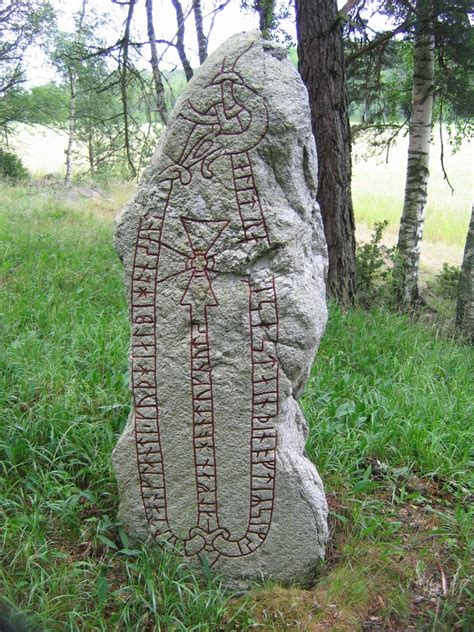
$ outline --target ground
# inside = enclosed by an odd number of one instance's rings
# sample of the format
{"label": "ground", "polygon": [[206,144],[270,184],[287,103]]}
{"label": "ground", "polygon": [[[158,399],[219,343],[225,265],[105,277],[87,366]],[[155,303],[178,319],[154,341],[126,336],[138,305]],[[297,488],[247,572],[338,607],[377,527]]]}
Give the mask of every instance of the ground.
{"label": "ground", "polygon": [[[474,354],[471,348],[446,329],[382,309],[341,311],[331,304],[328,327],[301,403],[310,427],[307,449],[325,483],[330,509],[331,538],[325,563],[316,571],[313,585],[290,588],[271,584],[257,587],[246,596],[226,592],[224,583],[205,572],[198,578],[177,557],[130,542],[117,519],[117,493],[109,456],[129,412],[127,349],[129,333],[120,264],[112,248],[112,217],[132,192],[129,185],[115,185],[99,192],[82,185],[70,191],[43,181],[20,187],[3,186],[0,193],[0,309],[2,339],[0,405],[3,422],[0,431],[0,607],[46,631],[226,631],[230,630],[297,631],[445,631],[474,629],[469,543],[472,539],[472,490],[469,473],[472,445]],[[355,182],[366,182],[366,192],[356,193],[356,207],[362,232],[392,208],[383,193],[389,188],[381,179],[379,190],[356,165]],[[466,216],[463,200],[445,212],[451,227],[444,242],[428,231],[438,263],[452,246],[454,264],[459,262]]]}
{"label": "ground", "polygon": [[2,384],[1,495],[3,561],[1,575],[3,602],[24,613],[44,630],[437,630],[470,629],[470,574],[468,546],[470,530],[468,469],[474,407],[470,391],[474,367],[472,350],[461,341],[437,334],[432,327],[384,310],[342,312],[333,305],[328,327],[302,403],[310,426],[308,453],[323,474],[331,510],[331,539],[327,558],[311,587],[262,586],[244,597],[228,594],[217,578],[193,576],[180,560],[130,543],[116,518],[117,495],[109,456],[129,411],[127,360],[128,328],[120,265],[111,246],[112,215],[129,194],[126,186],[91,199],[89,191],[69,193],[41,186],[4,188],[0,194],[2,249]]}

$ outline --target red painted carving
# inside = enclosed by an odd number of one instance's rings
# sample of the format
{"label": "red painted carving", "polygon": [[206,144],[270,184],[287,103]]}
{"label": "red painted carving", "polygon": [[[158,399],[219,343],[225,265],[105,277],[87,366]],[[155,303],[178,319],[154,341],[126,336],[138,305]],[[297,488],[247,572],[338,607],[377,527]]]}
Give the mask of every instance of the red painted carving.
{"label": "red painted carving", "polygon": [[[212,367],[210,352],[208,311],[219,304],[211,282],[217,273],[213,251],[228,227],[230,219],[208,220],[180,217],[188,243],[188,252],[183,252],[163,239],[163,225],[175,185],[190,186],[194,169],[199,169],[204,178],[213,178],[213,164],[218,158],[227,157],[242,231],[242,242],[271,244],[254,177],[250,153],[267,133],[268,115],[264,101],[246,83],[236,69],[237,60],[228,68],[225,63],[209,85],[210,102],[202,112],[190,103],[181,117],[191,123],[190,133],[178,160],[160,174],[152,210],[145,213],[140,219],[133,263],[131,312],[132,328],[132,353],[131,366],[138,470],[144,510],[153,536],[174,544],[181,543],[188,555],[205,553],[213,564],[221,557],[241,557],[252,553],[265,541],[271,525],[275,491],[277,433],[275,425],[279,412],[279,369],[276,346],[278,341],[278,310],[275,280],[271,275],[264,285],[249,278],[243,279],[248,288],[248,312],[252,391],[250,444],[248,454],[250,473],[249,512],[246,533],[237,539],[220,525],[217,493],[217,464],[215,441],[215,414]],[[193,448],[197,505],[196,523],[186,538],[179,538],[171,528],[167,511],[166,467],[160,435],[156,350],[156,302],[161,282],[186,275],[184,290],[178,305],[189,312],[190,380],[192,402]],[[160,276],[160,257],[166,250],[181,258],[182,268],[166,276]],[[251,106],[241,98],[239,88],[252,95]]]}

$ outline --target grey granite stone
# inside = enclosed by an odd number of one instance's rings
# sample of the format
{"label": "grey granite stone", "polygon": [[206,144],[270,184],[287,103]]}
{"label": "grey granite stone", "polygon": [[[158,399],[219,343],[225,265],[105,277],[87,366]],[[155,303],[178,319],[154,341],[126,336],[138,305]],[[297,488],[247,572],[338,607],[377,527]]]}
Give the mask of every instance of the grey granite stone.
{"label": "grey granite stone", "polygon": [[182,94],[135,196],[116,221],[116,248],[124,263],[132,332],[130,369],[134,406],[126,427],[114,451],[113,460],[119,486],[121,518],[132,536],[175,546],[197,563],[204,559],[233,586],[247,587],[253,580],[306,581],[325,551],[327,508],[322,484],[315,467],[304,454],[306,424],[296,400],[304,387],[327,318],[325,294],[326,246],[316,195],[315,148],[305,87],[282,49],[260,39],[256,32],[235,35],[206,60]]}

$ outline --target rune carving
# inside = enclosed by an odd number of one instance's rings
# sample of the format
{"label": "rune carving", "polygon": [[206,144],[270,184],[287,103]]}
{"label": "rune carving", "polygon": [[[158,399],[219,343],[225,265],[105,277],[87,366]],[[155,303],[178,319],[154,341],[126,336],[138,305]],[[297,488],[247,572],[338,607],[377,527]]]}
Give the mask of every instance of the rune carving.
{"label": "rune carving", "polygon": [[[251,365],[250,443],[247,455],[249,466],[250,489],[247,527],[243,536],[236,537],[221,525],[218,500],[218,464],[216,454],[216,413],[211,352],[209,313],[220,305],[213,282],[218,274],[215,256],[220,242],[226,234],[232,217],[207,220],[185,215],[178,218],[188,243],[184,251],[165,240],[164,224],[177,187],[190,187],[197,172],[205,179],[214,179],[216,161],[225,160],[228,165],[229,182],[234,192],[234,212],[238,214],[241,231],[240,242],[255,246],[259,244],[270,245],[270,240],[252,166],[252,152],[266,135],[268,127],[268,114],[265,103],[245,81],[237,69],[239,57],[230,65],[225,63],[206,88],[207,98],[203,107],[198,108],[189,102],[180,116],[189,127],[189,133],[178,158],[158,175],[153,207],[145,212],[139,223],[133,263],[131,312],[132,326],[131,374],[134,408],[137,460],[142,500],[150,530],[155,538],[183,546],[187,555],[206,554],[212,565],[221,557],[239,557],[251,554],[263,544],[270,530],[275,492],[277,431],[275,425],[279,412],[278,318],[277,290],[274,275],[257,282],[250,276],[241,278],[248,291],[248,341]],[[159,377],[157,363],[157,302],[163,282],[174,280],[183,290],[175,309],[186,311],[189,329],[189,376],[191,397],[193,454],[197,510],[195,523],[185,538],[177,535],[170,522],[167,505],[166,463],[160,429]],[[171,272],[162,264],[168,252],[179,262]]]}

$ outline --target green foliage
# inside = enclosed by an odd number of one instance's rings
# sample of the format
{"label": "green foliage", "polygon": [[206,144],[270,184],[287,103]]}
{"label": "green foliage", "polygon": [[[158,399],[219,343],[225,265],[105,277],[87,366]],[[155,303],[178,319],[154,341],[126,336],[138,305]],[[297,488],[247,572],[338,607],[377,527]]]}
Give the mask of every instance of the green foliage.
{"label": "green foliage", "polygon": [[472,80],[472,74],[474,70],[474,35],[470,22],[472,15],[472,2],[468,0],[450,0],[449,4],[442,0],[436,0],[435,7],[437,14],[435,25],[435,39],[437,52],[436,59],[437,66],[436,70],[438,95],[437,99],[444,107],[447,123],[462,122],[470,124],[464,131],[467,137],[472,133],[472,119],[474,112],[474,84]]}
{"label": "green foliage", "polygon": [[[352,127],[355,134],[364,133],[376,149],[388,143],[402,129],[410,114],[413,65],[413,39],[416,17],[412,3],[389,0],[385,2],[376,2],[375,12],[385,15],[392,26],[378,33],[369,27],[366,15],[356,5],[344,28],[347,65],[347,89],[351,115],[359,122]],[[435,85],[436,97],[432,120],[449,126],[448,140],[455,146],[459,146],[462,138],[469,138],[472,132],[473,105],[474,101],[472,80],[474,37],[469,19],[472,6],[471,0],[453,0],[448,3],[441,0],[435,0],[432,4],[432,23],[436,44],[435,67]],[[398,36],[384,39],[384,35],[397,28]],[[379,138],[382,130],[390,130],[386,138]],[[379,45],[373,46],[379,40]]]}
{"label": "green foliage", "polygon": [[[141,170],[154,149],[161,127],[155,105],[153,78],[150,72],[136,69],[132,60],[138,55],[131,49],[131,58],[126,65],[116,67],[111,57],[100,52],[108,49],[103,35],[109,25],[106,17],[98,13],[95,7],[89,4],[84,12],[75,17],[75,27],[73,32],[57,32],[50,45],[50,57],[60,76],[62,88],[67,95],[69,112],[66,118],[69,129],[74,128],[74,153],[87,157],[89,174],[102,182],[108,178],[127,178]],[[175,72],[167,83],[166,99],[169,103],[173,99],[172,86],[182,90],[183,73]]]}
{"label": "green foliage", "polygon": [[31,44],[40,42],[42,38],[54,23],[55,19],[54,10],[48,0],[5,0],[0,3],[0,100],[12,89],[16,89],[24,79],[23,58],[27,49]]}
{"label": "green foliage", "polygon": [[288,50],[288,57],[293,65],[298,68],[298,59],[297,50],[295,46],[291,46]]}
{"label": "green foliage", "polygon": [[398,251],[395,247],[388,247],[383,244],[383,238],[384,232],[389,224],[387,220],[375,223],[370,243],[357,244],[356,257],[356,300],[359,305],[369,307],[378,306],[393,307],[399,307],[399,298],[400,289],[403,285],[405,270],[404,264]]}
{"label": "green foliage", "polygon": [[293,17],[294,8],[291,0],[251,0],[240,0],[241,9],[245,12],[253,12],[257,13],[259,20],[259,27],[263,37],[269,40],[274,40],[283,45],[289,46],[293,44],[292,37],[286,29],[285,23]]}
{"label": "green foliage", "polygon": [[469,421],[474,414],[470,385],[474,376],[474,351],[465,345],[442,339],[435,339],[433,331],[410,320],[408,316],[375,309],[370,311],[360,310],[344,313],[334,307],[303,402],[311,427],[308,447],[310,455],[326,471],[333,472],[336,477],[352,479],[355,483],[363,478],[364,464],[369,456],[395,467],[409,466],[422,474],[442,480],[448,489],[458,490],[460,499],[470,484],[469,466],[474,429]]}
{"label": "green foliage", "polygon": [[0,101],[0,129],[7,132],[13,123],[23,123],[31,125],[42,125],[59,129],[63,129],[67,124],[68,96],[63,88],[53,83],[33,87],[30,91],[22,89],[10,90]]}
{"label": "green foliage", "polygon": [[455,300],[457,296],[459,282],[461,275],[461,271],[460,267],[451,265],[445,262],[440,273],[435,276],[434,280],[431,284],[431,289],[441,297],[441,298]]}
{"label": "green foliage", "polygon": [[[351,118],[358,122],[351,126],[356,138],[362,132],[368,137],[375,148],[382,146],[386,143],[387,138],[378,134],[385,129],[389,130],[388,138],[408,117],[410,109],[413,56],[413,51],[410,42],[395,40],[391,40],[379,54],[367,54],[348,65],[347,76],[347,89]],[[357,52],[360,44],[353,41],[347,41],[347,47],[348,55]]]}
{"label": "green foliage", "polygon": [[0,148],[0,178],[7,178],[13,180],[21,180],[27,178],[29,175],[20,158],[13,153]]}
{"label": "green foliage", "polygon": [[393,248],[387,248],[382,242],[384,231],[388,225],[388,220],[375,223],[370,243],[357,244],[356,261],[356,292],[358,301],[369,305],[377,296],[380,292],[383,285],[386,282],[390,272],[387,266],[387,261],[393,252]]}

